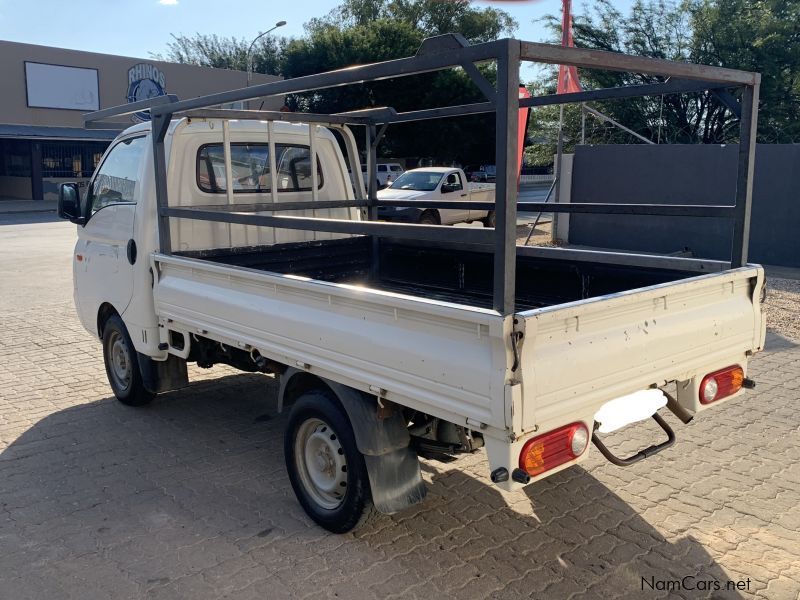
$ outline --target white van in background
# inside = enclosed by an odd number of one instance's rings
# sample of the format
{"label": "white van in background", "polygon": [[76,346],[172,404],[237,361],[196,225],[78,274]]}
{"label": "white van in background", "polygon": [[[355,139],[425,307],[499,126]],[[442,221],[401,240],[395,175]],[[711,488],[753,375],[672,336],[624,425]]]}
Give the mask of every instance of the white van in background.
{"label": "white van in background", "polygon": [[[379,190],[387,186],[406,171],[400,163],[377,163],[377,186]],[[365,184],[366,182],[366,165],[362,165],[362,172],[365,177]]]}

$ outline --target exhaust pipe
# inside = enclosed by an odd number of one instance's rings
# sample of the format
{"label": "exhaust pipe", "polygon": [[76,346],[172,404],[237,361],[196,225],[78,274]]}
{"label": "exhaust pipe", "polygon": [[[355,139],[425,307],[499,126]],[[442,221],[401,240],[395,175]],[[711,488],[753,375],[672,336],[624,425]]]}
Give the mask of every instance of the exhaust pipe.
{"label": "exhaust pipe", "polygon": [[694,415],[678,403],[674,397],[666,391],[662,390],[668,400],[666,406],[683,424],[687,424],[693,420]]}

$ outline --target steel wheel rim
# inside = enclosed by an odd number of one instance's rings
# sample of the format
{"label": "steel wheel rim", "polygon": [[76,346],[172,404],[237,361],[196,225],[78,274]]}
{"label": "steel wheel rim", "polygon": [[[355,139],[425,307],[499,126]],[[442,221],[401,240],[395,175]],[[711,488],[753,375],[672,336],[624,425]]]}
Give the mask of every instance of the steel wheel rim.
{"label": "steel wheel rim", "polygon": [[123,390],[127,390],[131,384],[132,376],[132,360],[129,348],[123,336],[117,331],[112,331],[109,338],[107,356],[109,367],[109,373],[117,387]]}
{"label": "steel wheel rim", "polygon": [[294,445],[294,459],[301,482],[305,490],[318,505],[325,509],[333,510],[339,507],[344,500],[347,489],[347,462],[337,434],[329,425],[320,419],[314,417],[304,421],[298,429]]}

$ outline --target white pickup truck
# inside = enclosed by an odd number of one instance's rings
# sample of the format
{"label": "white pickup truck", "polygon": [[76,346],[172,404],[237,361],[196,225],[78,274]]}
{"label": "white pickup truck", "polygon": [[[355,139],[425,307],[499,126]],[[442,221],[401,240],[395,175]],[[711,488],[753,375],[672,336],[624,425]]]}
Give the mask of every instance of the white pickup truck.
{"label": "white pickup truck", "polygon": [[[75,303],[82,325],[102,342],[107,376],[114,395],[125,405],[138,406],[188,383],[187,362],[206,368],[218,363],[280,379],[279,409],[290,406],[284,441],[286,467],[297,498],[312,519],[334,533],[351,530],[376,511],[390,514],[422,500],[426,493],[417,456],[445,457],[485,450],[488,459],[487,482],[507,490],[519,488],[584,461],[591,441],[610,461],[626,465],[671,446],[676,436],[656,411],[665,406],[684,422],[734,398],[753,383],[746,376],[749,357],[765,345],[764,272],[760,266],[698,259],[553,248],[514,247],[515,170],[506,159],[516,147],[516,87],[507,74],[515,63],[500,63],[508,85],[495,104],[455,108],[451,112],[512,107],[497,122],[507,125],[509,141],[498,149],[505,215],[493,229],[379,222],[373,186],[365,201],[362,181],[351,186],[340,142],[351,165],[360,165],[350,122],[368,129],[373,174],[381,119],[429,118],[431,112],[385,115],[306,115],[207,108],[238,100],[351,83],[454,65],[503,52],[513,59],[520,43],[511,39],[472,48],[446,37],[447,49],[406,59],[256,86],[186,101],[160,98],[100,111],[86,119],[94,122],[149,109],[153,120],[124,130],[108,148],[81,199],[76,183],[61,185],[58,213],[78,225],[73,265]],[[603,443],[601,434],[653,416],[668,438],[621,460]],[[523,46],[527,56],[545,56],[568,49]],[[688,66],[655,61],[664,72],[685,71]],[[601,54],[591,54],[596,64],[619,64]],[[701,74],[707,79],[717,72],[709,66]]]}
{"label": "white pickup truck", "polygon": [[[378,199],[383,201],[390,200],[453,200],[473,202],[495,202],[495,185],[469,182],[463,170],[458,168],[438,167],[429,167],[410,170],[401,175],[387,187],[377,192]],[[467,207],[458,209],[390,206],[379,206],[378,216],[388,221],[449,225],[466,222],[480,221],[487,227],[495,227],[495,212]]]}

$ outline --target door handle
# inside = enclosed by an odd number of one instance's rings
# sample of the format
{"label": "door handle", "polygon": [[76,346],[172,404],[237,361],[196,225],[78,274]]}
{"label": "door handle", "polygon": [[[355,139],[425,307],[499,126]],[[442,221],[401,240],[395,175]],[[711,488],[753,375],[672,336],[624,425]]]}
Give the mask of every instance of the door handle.
{"label": "door handle", "polygon": [[460,197],[465,197],[468,195],[465,193],[460,195],[462,196]]}
{"label": "door handle", "polygon": [[137,247],[135,241],[131,239],[127,242],[126,253],[128,261],[131,265],[135,264],[137,256]]}

